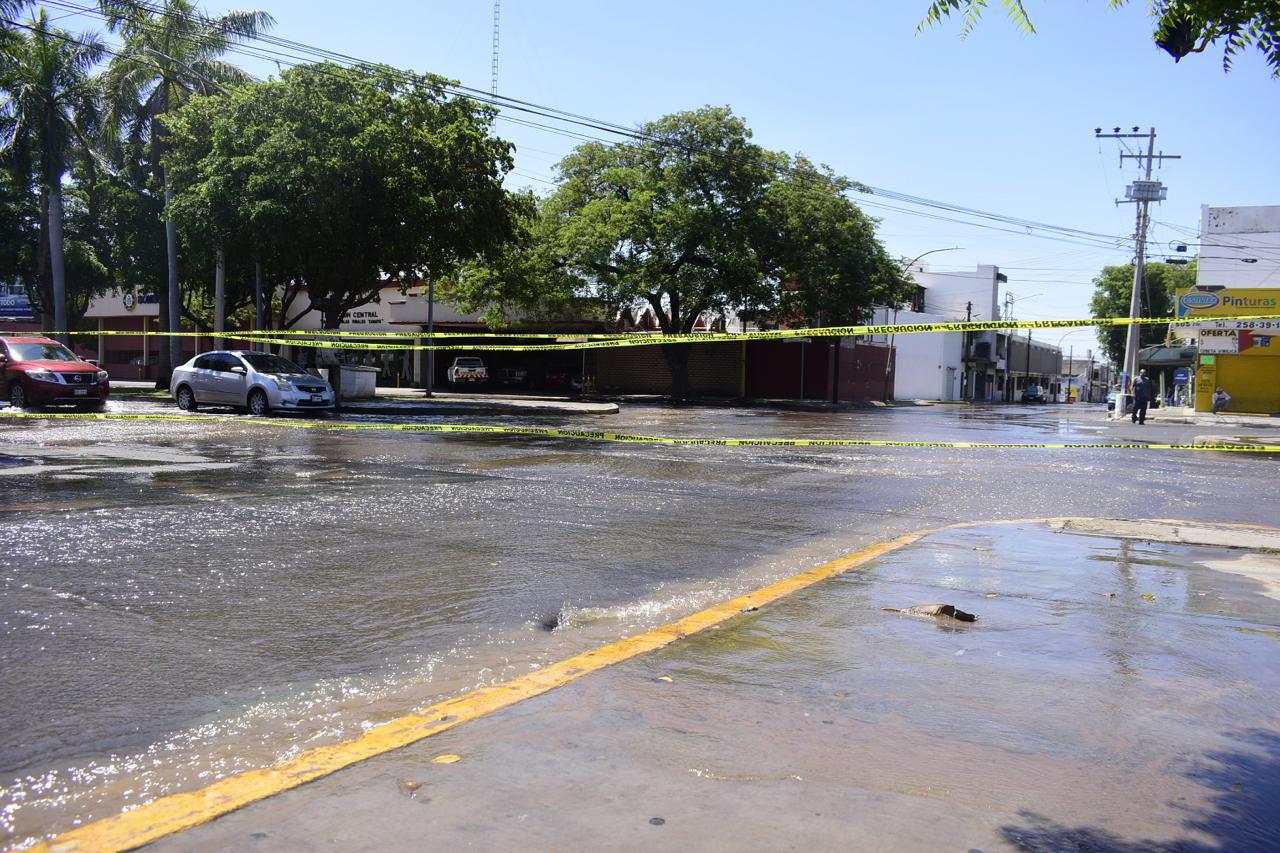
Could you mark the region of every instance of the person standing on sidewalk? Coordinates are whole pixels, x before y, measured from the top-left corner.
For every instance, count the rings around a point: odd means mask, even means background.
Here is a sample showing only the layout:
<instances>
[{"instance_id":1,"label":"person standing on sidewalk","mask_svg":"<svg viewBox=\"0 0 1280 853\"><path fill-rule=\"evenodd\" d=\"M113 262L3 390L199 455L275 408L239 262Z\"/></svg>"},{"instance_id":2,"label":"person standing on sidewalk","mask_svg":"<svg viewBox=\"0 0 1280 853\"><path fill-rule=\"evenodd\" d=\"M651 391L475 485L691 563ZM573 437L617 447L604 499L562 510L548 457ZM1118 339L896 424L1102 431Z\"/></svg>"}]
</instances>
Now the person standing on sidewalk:
<instances>
[{"instance_id":1,"label":"person standing on sidewalk","mask_svg":"<svg viewBox=\"0 0 1280 853\"><path fill-rule=\"evenodd\" d=\"M1144 425L1148 407L1152 396L1152 384L1145 370L1140 370L1139 375L1133 384L1134 402L1134 407L1132 415L1132 421Z\"/></svg>"}]
</instances>

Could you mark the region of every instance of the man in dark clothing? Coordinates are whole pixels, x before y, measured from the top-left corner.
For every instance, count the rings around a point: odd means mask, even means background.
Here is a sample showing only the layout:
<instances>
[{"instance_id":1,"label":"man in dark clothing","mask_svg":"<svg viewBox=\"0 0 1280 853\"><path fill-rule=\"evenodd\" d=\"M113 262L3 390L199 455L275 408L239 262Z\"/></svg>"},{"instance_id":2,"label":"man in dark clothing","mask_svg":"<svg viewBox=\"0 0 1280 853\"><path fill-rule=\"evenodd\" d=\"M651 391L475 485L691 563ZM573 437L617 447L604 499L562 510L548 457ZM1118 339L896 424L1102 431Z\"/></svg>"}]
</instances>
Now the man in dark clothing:
<instances>
[{"instance_id":1,"label":"man in dark clothing","mask_svg":"<svg viewBox=\"0 0 1280 853\"><path fill-rule=\"evenodd\" d=\"M1147 376L1145 370L1141 370L1138 377L1133 384L1134 402L1132 421L1144 425L1149 402L1152 396L1152 382Z\"/></svg>"}]
</instances>

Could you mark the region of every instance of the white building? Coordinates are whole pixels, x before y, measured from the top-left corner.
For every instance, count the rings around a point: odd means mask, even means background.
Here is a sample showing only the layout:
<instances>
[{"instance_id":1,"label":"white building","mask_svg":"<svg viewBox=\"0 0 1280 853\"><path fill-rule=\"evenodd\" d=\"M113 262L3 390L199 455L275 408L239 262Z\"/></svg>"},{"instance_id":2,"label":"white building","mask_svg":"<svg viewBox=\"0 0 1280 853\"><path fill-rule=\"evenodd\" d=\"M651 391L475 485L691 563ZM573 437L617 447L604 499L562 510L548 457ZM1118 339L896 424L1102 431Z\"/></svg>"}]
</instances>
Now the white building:
<instances>
[{"instance_id":1,"label":"white building","mask_svg":"<svg viewBox=\"0 0 1280 853\"><path fill-rule=\"evenodd\" d=\"M1234 288L1280 288L1280 206L1216 207L1202 205L1200 246L1197 285L1213 285Z\"/></svg>"},{"instance_id":2,"label":"white building","mask_svg":"<svg viewBox=\"0 0 1280 853\"><path fill-rule=\"evenodd\" d=\"M894 399L963 400L981 401L1005 399L1008 335L1001 331L918 333L893 336L895 367ZM996 265L978 265L973 271L931 272L926 263L916 262L909 269L919 288L911 310L876 309L873 323L931 323L964 320L1000 320L1000 285L1008 281ZM888 342L888 336L876 336L876 342Z\"/></svg>"}]
</instances>

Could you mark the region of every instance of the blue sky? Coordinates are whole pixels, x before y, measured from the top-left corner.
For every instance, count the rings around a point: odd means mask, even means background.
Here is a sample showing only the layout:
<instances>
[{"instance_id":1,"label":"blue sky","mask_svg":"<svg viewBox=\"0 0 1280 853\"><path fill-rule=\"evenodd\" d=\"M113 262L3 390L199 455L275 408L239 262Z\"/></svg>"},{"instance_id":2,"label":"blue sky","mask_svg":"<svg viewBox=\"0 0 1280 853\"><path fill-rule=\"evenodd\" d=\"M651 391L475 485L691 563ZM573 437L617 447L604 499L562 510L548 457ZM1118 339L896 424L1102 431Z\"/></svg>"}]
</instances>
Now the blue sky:
<instances>
[{"instance_id":1,"label":"blue sky","mask_svg":"<svg viewBox=\"0 0 1280 853\"><path fill-rule=\"evenodd\" d=\"M1116 141L1094 139L1094 127L1157 127L1157 149L1183 155L1157 174L1169 187L1169 200L1153 209L1152 255L1159 256L1173 239L1193 240L1201 205L1280 205L1280 81L1273 81L1260 56L1248 53L1224 76L1220 50L1174 62L1149 41L1150 23L1142 0L1111 11L1104 0L1030 0L1037 35L1022 34L994 7L968 39L960 40L958 21L915 34L928 2L678 2L659 0L628 4L586 0L503 0L498 93L630 126L705 104L728 105L746 119L760 145L809 156L864 184L988 211L1115 236L1133 234L1134 206L1113 204L1138 170L1132 160L1120 169ZM362 5L330 0L265 0L257 5L276 16L275 35L391 65L438 73L486 91L490 88L492 0L370 0ZM880 234L893 254L908 258L942 247L965 247L931 257L933 270L954 270L992 262L1007 272L1020 319L1086 316L1092 276L1105 264L1129 262L1133 249L1086 246L944 222L874 207L878 200L859 198L881 219ZM578 140L499 119L496 130L518 145L516 184L546 191L554 163ZM263 61L236 55L228 58L264 77L276 69ZM1063 345L1092 346L1090 330L1067 335ZM228 7L205 3L204 10L215 15ZM1280 269L1280 258L1261 259Z\"/></svg>"}]
</instances>

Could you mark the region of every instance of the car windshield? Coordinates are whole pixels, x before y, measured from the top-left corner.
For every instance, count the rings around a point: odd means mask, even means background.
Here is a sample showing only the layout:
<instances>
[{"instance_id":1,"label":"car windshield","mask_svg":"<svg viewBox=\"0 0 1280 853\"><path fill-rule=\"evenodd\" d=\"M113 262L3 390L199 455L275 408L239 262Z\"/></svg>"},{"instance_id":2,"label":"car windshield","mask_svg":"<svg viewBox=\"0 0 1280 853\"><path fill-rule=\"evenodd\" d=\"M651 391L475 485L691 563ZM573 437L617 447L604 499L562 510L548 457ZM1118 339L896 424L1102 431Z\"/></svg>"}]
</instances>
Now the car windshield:
<instances>
[{"instance_id":1,"label":"car windshield","mask_svg":"<svg viewBox=\"0 0 1280 853\"><path fill-rule=\"evenodd\" d=\"M483 366L482 360L478 358L460 358L456 360L456 366L463 368L474 368Z\"/></svg>"},{"instance_id":2,"label":"car windshield","mask_svg":"<svg viewBox=\"0 0 1280 853\"><path fill-rule=\"evenodd\" d=\"M46 361L77 362L81 360L64 346L56 343L12 343L8 345L15 361Z\"/></svg>"},{"instance_id":3,"label":"car windshield","mask_svg":"<svg viewBox=\"0 0 1280 853\"><path fill-rule=\"evenodd\" d=\"M268 374L305 375L306 371L295 363L276 355L268 353L249 352L240 354L242 358L251 365L256 372Z\"/></svg>"}]
</instances>

